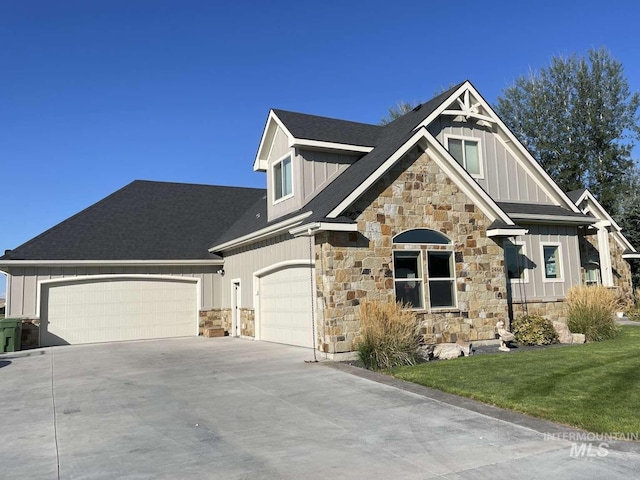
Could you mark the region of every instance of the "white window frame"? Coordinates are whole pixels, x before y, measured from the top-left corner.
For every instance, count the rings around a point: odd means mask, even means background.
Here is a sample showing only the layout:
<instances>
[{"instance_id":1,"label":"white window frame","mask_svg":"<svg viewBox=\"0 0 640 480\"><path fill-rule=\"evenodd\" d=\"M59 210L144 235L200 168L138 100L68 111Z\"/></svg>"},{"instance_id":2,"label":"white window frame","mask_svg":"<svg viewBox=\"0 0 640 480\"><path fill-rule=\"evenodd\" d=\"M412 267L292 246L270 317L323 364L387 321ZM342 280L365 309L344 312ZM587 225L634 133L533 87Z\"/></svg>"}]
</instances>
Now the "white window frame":
<instances>
[{"instance_id":1,"label":"white window frame","mask_svg":"<svg viewBox=\"0 0 640 480\"><path fill-rule=\"evenodd\" d=\"M447 150L450 154L449 139L460 140L463 142L463 149L464 161L462 167L474 178L480 179L484 179L484 159L482 143L481 139L476 137L459 135L449 134L445 134L444 138ZM474 174L468 171L466 164L466 156L464 153L464 141L469 141L476 142L478 147L478 156L479 172L478 174ZM454 160L457 162L454 156Z\"/></svg>"},{"instance_id":2,"label":"white window frame","mask_svg":"<svg viewBox=\"0 0 640 480\"><path fill-rule=\"evenodd\" d=\"M547 283L564 282L564 274L563 261L562 244L558 242L540 242L540 253L542 272L542 278L543 282ZM557 249L556 267L557 271L556 274L556 278L548 278L546 272L546 258L544 252L544 247L556 247Z\"/></svg>"},{"instance_id":3,"label":"white window frame","mask_svg":"<svg viewBox=\"0 0 640 480\"><path fill-rule=\"evenodd\" d=\"M453 305L433 307L431 304L431 300L430 287L429 290L429 311L434 312L458 309L457 294L457 285L455 267L455 251L447 249L438 250L432 249L434 250L427 250L426 274L427 280L427 287L429 287L432 282L451 282L453 294ZM438 277L432 279L429 272L429 253L445 253L449 254L449 265L450 273L454 276L446 277Z\"/></svg>"},{"instance_id":4,"label":"white window frame","mask_svg":"<svg viewBox=\"0 0 640 480\"><path fill-rule=\"evenodd\" d=\"M394 298L396 295L396 282L405 282L414 281L422 283L422 294L421 296L422 306L418 307L412 305L410 310L417 311L422 311L427 310L426 303L425 281L424 262L423 254L421 249L394 249L392 252L393 266ZM418 253L417 260L419 269L422 277L413 279L405 278L396 278L396 271L395 254L399 252L410 253ZM396 302L400 300L396 297Z\"/></svg>"},{"instance_id":5,"label":"white window frame","mask_svg":"<svg viewBox=\"0 0 640 480\"><path fill-rule=\"evenodd\" d=\"M273 162L272 167L272 172L273 200L274 205L290 198L294 196L294 183L293 160L293 156L291 152L289 152ZM288 157L291 165L291 193L284 195L280 197L276 198L276 166L284 162ZM281 172L283 171L281 168Z\"/></svg>"},{"instance_id":6,"label":"white window frame","mask_svg":"<svg viewBox=\"0 0 640 480\"><path fill-rule=\"evenodd\" d=\"M507 244L506 241L503 245L503 249L505 253L505 268L507 275L507 279L512 283L529 283L529 268L525 265L523 265L523 278L509 278L508 273L507 256L506 249L512 245L517 247L518 246L522 247L522 258L523 256L526 263L527 255L527 243L521 240L515 241L511 240L511 245Z\"/></svg>"},{"instance_id":7,"label":"white window frame","mask_svg":"<svg viewBox=\"0 0 640 480\"><path fill-rule=\"evenodd\" d=\"M592 264L588 264L583 267L585 271L585 285L589 286L590 285L594 285L598 286L602 284L601 277L601 273L599 265L591 263ZM595 282L590 282L587 277L589 271L592 271L596 273L596 278Z\"/></svg>"}]
</instances>

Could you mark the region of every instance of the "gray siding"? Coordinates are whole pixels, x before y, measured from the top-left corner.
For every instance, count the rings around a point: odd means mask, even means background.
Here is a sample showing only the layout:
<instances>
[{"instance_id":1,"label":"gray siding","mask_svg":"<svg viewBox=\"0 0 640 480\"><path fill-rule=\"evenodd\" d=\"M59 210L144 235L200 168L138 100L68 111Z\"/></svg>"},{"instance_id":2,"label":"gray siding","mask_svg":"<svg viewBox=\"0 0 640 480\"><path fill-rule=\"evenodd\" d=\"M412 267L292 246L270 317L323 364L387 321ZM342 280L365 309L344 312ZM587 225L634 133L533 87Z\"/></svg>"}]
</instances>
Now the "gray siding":
<instances>
[{"instance_id":1,"label":"gray siding","mask_svg":"<svg viewBox=\"0 0 640 480\"><path fill-rule=\"evenodd\" d=\"M253 274L257 271L283 261L308 259L310 255L309 246L309 237L300 237L294 238L287 234L269 239L225 253L225 273L222 286L221 303L222 308L231 308L231 285L234 280L241 279L241 292L242 298L240 307L247 308L254 308Z\"/></svg>"},{"instance_id":2,"label":"gray siding","mask_svg":"<svg viewBox=\"0 0 640 480\"><path fill-rule=\"evenodd\" d=\"M215 266L171 266L117 267L14 267L10 269L11 276L7 284L7 298L10 310L7 312L7 316L23 317L37 317L38 282L58 278L71 278L80 276L116 274L145 274L190 277L200 278L201 309L205 310L219 307L219 295L213 294L220 290L220 275L214 273L221 267Z\"/></svg>"},{"instance_id":3,"label":"gray siding","mask_svg":"<svg viewBox=\"0 0 640 480\"><path fill-rule=\"evenodd\" d=\"M307 150L298 150L297 160L301 165L301 180L303 199L303 204L307 203L340 174L359 159L361 155L349 155L319 151Z\"/></svg>"},{"instance_id":4,"label":"gray siding","mask_svg":"<svg viewBox=\"0 0 640 480\"><path fill-rule=\"evenodd\" d=\"M288 146L288 138L279 127L276 132L267 163L267 189L268 193L267 204L267 214L269 220L285 215L302 207L302 197L300 193L302 189L301 184L301 167L295 157L295 153L294 149ZM293 196L287 199L278 202L274 204L274 189L273 164L287 154L291 154L292 160L292 182Z\"/></svg>"},{"instance_id":5,"label":"gray siding","mask_svg":"<svg viewBox=\"0 0 640 480\"><path fill-rule=\"evenodd\" d=\"M545 203L550 204L554 203L538 185L533 177L529 175L518 159L513 156L491 129L483 127L477 127L470 123L457 122L448 117L439 117L429 127L430 133L435 136L443 146L447 147L445 135L472 137L480 140L484 174L483 178L475 179L478 183L494 200L503 201Z\"/></svg>"},{"instance_id":6,"label":"gray siding","mask_svg":"<svg viewBox=\"0 0 640 480\"><path fill-rule=\"evenodd\" d=\"M517 301L528 300L551 301L565 298L570 287L581 283L579 248L577 228L572 226L530 225L521 225L529 230L529 234L517 238L516 242L524 242L528 266L528 280L525 284L515 281L511 281L512 298ZM542 254L542 247L543 243L556 243L561 245L561 253L562 281L544 281L544 262Z\"/></svg>"}]
</instances>

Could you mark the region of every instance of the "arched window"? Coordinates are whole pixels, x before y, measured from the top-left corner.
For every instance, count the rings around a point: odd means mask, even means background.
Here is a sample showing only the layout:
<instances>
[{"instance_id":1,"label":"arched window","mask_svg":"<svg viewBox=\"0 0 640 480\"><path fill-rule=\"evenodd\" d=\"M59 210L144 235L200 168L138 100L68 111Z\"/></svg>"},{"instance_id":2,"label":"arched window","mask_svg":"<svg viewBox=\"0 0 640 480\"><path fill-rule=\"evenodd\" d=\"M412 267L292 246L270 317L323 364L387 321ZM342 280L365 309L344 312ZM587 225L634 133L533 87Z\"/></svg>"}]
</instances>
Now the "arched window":
<instances>
[{"instance_id":1,"label":"arched window","mask_svg":"<svg viewBox=\"0 0 640 480\"><path fill-rule=\"evenodd\" d=\"M412 244L433 244L446 245L451 244L451 240L443 234L437 231L429 229L420 228L408 230L399 234L394 237L393 242L395 244L407 243Z\"/></svg>"}]
</instances>

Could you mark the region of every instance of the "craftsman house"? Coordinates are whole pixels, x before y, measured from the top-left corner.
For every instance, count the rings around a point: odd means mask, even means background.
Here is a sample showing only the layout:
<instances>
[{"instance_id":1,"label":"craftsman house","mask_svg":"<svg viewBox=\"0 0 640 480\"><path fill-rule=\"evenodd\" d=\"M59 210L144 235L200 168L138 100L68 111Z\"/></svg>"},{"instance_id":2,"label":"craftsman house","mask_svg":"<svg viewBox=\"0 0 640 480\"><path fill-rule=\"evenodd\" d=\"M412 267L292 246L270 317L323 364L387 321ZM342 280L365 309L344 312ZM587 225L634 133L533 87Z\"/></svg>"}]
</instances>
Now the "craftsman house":
<instances>
[{"instance_id":1,"label":"craftsman house","mask_svg":"<svg viewBox=\"0 0 640 480\"><path fill-rule=\"evenodd\" d=\"M615 222L588 191L564 193L506 127L470 82L461 83L384 127L278 110L270 110L252 169L265 177L266 189L258 189L136 181L1 257L0 269L8 275L7 314L33 323L39 345L49 345L196 335L202 326L219 323L231 335L316 348L331 355L355 351L359 336L358 304L364 299L407 303L416 313L428 342L493 339L496 321L518 315L526 302L529 311L555 318L564 317L565 297L571 285L594 282L630 293L630 270L626 259L639 256Z\"/></svg>"}]
</instances>

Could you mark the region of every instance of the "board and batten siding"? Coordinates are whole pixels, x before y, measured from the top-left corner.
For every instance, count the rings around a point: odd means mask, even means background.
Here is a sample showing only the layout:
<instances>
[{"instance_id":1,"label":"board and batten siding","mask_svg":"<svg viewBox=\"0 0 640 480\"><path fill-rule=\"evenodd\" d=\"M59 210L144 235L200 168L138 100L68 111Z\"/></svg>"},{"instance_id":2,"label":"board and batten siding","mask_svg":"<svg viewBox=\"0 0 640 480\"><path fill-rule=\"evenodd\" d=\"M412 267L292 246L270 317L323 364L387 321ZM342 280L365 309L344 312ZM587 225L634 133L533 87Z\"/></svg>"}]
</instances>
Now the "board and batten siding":
<instances>
[{"instance_id":1,"label":"board and batten siding","mask_svg":"<svg viewBox=\"0 0 640 480\"><path fill-rule=\"evenodd\" d=\"M448 148L446 136L457 136L478 138L480 142L484 176L475 179L482 188L496 201L515 202L528 202L546 204L554 203L526 170L519 159L517 159L499 137L490 129L463 122L457 122L450 118L440 117L429 126L429 130L445 148Z\"/></svg>"},{"instance_id":2,"label":"board and batten siding","mask_svg":"<svg viewBox=\"0 0 640 480\"><path fill-rule=\"evenodd\" d=\"M169 266L111 267L107 266L95 267L87 267L11 267L10 272L10 278L7 284L7 297L9 305L7 317L39 317L37 310L39 282L59 278L69 278L99 275L121 274L126 275L159 275L198 278L200 279L200 287L201 309L206 310L219 307L220 300L214 292L219 292L221 277L215 272L222 267L216 266Z\"/></svg>"},{"instance_id":3,"label":"board and batten siding","mask_svg":"<svg viewBox=\"0 0 640 480\"><path fill-rule=\"evenodd\" d=\"M222 308L231 308L231 286L235 280L240 279L241 285L241 308L254 308L254 301L253 280L255 272L278 263L291 260L301 260L310 258L309 243L309 237L294 237L288 234L268 239L224 253L225 271L222 287Z\"/></svg>"},{"instance_id":4,"label":"board and batten siding","mask_svg":"<svg viewBox=\"0 0 640 480\"><path fill-rule=\"evenodd\" d=\"M296 156L302 167L301 172L303 192L303 205L308 202L345 170L359 159L361 155L350 155L340 154L322 151L306 150L299 149Z\"/></svg>"},{"instance_id":5,"label":"board and batten siding","mask_svg":"<svg viewBox=\"0 0 640 480\"><path fill-rule=\"evenodd\" d=\"M276 218L298 209L302 206L302 198L300 194L301 188L301 168L298 161L295 160L294 149L289 146L289 139L282 129L278 127L276 131L269 155L267 161L267 190L268 194L267 203L267 211L268 219L272 220ZM293 196L274 203L274 194L275 190L273 174L273 166L275 162L281 159L287 154L291 154L292 170L292 182Z\"/></svg>"},{"instance_id":6,"label":"board and batten siding","mask_svg":"<svg viewBox=\"0 0 640 480\"><path fill-rule=\"evenodd\" d=\"M577 227L558 225L520 225L529 230L529 234L515 238L517 243L524 243L528 269L526 283L515 280L510 281L511 296L514 301L552 301L564 299L570 287L581 284L581 270ZM560 244L561 255L562 281L544 281L544 261L542 251L542 244Z\"/></svg>"}]
</instances>

